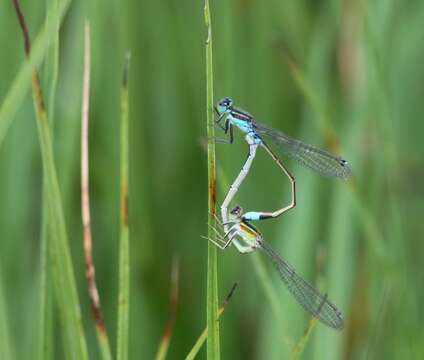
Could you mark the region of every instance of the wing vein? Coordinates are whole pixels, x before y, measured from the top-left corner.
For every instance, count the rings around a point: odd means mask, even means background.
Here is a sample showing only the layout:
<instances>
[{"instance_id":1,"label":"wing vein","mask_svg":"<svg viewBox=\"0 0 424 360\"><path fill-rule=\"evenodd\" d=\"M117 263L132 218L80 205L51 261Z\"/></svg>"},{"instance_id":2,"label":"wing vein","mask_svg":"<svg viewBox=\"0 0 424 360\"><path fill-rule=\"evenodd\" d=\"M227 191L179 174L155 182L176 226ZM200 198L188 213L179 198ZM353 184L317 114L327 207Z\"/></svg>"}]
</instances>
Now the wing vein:
<instances>
[{"instance_id":1,"label":"wing vein","mask_svg":"<svg viewBox=\"0 0 424 360\"><path fill-rule=\"evenodd\" d=\"M306 310L325 324L335 329L343 329L343 316L333 303L328 300L327 295L323 295L299 275L296 273L295 269L276 253L266 242L262 241L260 249L266 253L270 258L280 277L294 297L304 308Z\"/></svg>"},{"instance_id":2,"label":"wing vein","mask_svg":"<svg viewBox=\"0 0 424 360\"><path fill-rule=\"evenodd\" d=\"M338 177L345 179L351 175L351 169L347 161L326 151L302 142L274 129L270 128L265 125L255 122L253 125L255 131L262 137L268 137L289 157L295 160L300 164L317 172L325 176Z\"/></svg>"}]
</instances>

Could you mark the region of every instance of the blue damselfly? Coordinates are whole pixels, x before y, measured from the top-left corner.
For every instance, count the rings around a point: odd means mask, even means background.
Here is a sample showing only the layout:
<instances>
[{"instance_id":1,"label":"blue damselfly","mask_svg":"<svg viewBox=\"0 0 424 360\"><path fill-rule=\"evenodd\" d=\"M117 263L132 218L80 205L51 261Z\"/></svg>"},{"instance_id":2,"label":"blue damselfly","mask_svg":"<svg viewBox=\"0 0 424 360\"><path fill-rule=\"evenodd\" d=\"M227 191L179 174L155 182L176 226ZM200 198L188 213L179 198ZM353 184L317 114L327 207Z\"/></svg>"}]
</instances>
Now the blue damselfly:
<instances>
[{"instance_id":1,"label":"blue damselfly","mask_svg":"<svg viewBox=\"0 0 424 360\"><path fill-rule=\"evenodd\" d=\"M227 210L230 203L236 194L241 184L248 174L257 150L259 146L263 147L289 179L291 186L291 200L289 204L273 212L248 212L243 215L243 219L250 221L275 218L296 206L296 187L294 178L286 167L268 145L268 139L278 146L282 152L302 165L315 171L324 176L335 177L346 179L351 175L351 170L347 161L326 151L293 138L279 131L257 122L253 116L246 112L233 106L233 102L231 98L226 97L220 101L215 108L218 118L216 122L229 136L229 143L233 143L234 139L233 130L234 126L240 129L245 135L245 139L249 146L249 153L246 161L236 179L231 186L229 191L222 204L221 209L222 218L224 225L227 221L228 217ZM225 229L227 232L228 228L225 224Z\"/></svg>"}]
</instances>

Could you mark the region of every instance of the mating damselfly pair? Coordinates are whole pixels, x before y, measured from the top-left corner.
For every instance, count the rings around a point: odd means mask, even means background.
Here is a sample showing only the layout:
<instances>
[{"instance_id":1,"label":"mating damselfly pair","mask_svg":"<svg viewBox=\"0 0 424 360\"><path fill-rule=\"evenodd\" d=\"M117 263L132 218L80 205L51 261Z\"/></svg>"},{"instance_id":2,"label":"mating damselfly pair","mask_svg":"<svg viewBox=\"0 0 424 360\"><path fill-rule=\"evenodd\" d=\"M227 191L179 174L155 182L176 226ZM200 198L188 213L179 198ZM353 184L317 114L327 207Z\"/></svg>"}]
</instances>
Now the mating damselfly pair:
<instances>
[{"instance_id":1,"label":"mating damselfly pair","mask_svg":"<svg viewBox=\"0 0 424 360\"><path fill-rule=\"evenodd\" d=\"M239 174L231 186L221 206L221 212L222 222L218 221L218 226L215 239L209 239L220 248L224 249L233 244L240 253L248 253L260 249L269 257L286 286L298 302L308 311L329 327L336 329L343 329L343 317L340 311L328 300L327 295L323 295L305 280L280 256L265 242L261 233L249 222L260 220L276 218L296 206L296 186L295 179L283 163L268 145L268 140L275 144L286 155L295 160L300 164L317 172L324 176L335 177L346 179L351 175L351 170L347 161L326 151L292 138L285 134L260 123L250 114L233 106L233 100L227 97L219 102L215 108L218 117L216 123L229 137L228 143L234 143L233 127L236 127L245 134L245 139L249 147L248 156ZM272 212L254 211L243 213L241 207L237 206L228 213L228 208L242 183L248 175L258 147L264 148L289 180L291 185L291 199L290 203Z\"/></svg>"}]
</instances>

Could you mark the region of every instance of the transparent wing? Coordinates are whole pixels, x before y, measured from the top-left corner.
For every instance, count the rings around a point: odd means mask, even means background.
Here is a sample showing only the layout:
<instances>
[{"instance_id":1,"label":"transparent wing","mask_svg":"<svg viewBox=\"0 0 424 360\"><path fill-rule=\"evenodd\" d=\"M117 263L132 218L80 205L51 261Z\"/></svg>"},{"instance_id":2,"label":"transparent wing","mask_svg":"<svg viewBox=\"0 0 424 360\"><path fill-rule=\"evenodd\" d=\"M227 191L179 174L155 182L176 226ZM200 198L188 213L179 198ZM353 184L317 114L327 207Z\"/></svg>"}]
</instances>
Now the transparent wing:
<instances>
[{"instance_id":1,"label":"transparent wing","mask_svg":"<svg viewBox=\"0 0 424 360\"><path fill-rule=\"evenodd\" d=\"M261 136L268 137L282 149L282 151L302 165L316 171L325 176L338 177L345 179L351 175L351 169L347 161L326 151L292 138L283 133L259 123L254 123L254 130Z\"/></svg>"},{"instance_id":2,"label":"transparent wing","mask_svg":"<svg viewBox=\"0 0 424 360\"><path fill-rule=\"evenodd\" d=\"M328 300L327 295L323 295L300 276L295 271L287 262L283 259L266 243L262 241L260 249L266 253L270 257L282 280L295 298L303 307L315 317L328 326L332 328L340 330L344 325L342 313Z\"/></svg>"}]
</instances>

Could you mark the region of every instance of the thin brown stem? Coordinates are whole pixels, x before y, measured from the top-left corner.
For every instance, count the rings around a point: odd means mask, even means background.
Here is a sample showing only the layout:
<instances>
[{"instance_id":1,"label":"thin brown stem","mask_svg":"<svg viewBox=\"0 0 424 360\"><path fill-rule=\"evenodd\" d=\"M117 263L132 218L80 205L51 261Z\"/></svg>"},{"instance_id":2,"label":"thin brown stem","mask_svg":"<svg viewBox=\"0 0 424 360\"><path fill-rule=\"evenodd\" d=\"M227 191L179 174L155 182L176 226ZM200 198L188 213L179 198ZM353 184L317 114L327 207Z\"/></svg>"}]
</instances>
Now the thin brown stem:
<instances>
[{"instance_id":1,"label":"thin brown stem","mask_svg":"<svg viewBox=\"0 0 424 360\"><path fill-rule=\"evenodd\" d=\"M92 244L91 221L90 210L89 187L89 109L90 87L90 70L91 54L90 31L90 24L86 20L85 25L84 67L83 84L82 115L81 140L81 197L83 231L84 251L85 257L86 275L88 286L88 292L90 300L92 312L98 333L102 340L107 342L107 333L102 314L99 295L96 283L95 274L95 269L92 254Z\"/></svg>"},{"instance_id":2,"label":"thin brown stem","mask_svg":"<svg viewBox=\"0 0 424 360\"><path fill-rule=\"evenodd\" d=\"M26 24L22 9L18 0L13 0L17 15L23 34L24 40L24 48L26 57L29 58L30 53L31 49L29 33L28 28Z\"/></svg>"},{"instance_id":3,"label":"thin brown stem","mask_svg":"<svg viewBox=\"0 0 424 360\"><path fill-rule=\"evenodd\" d=\"M24 42L24 49L26 58L29 59L30 54L31 50L31 45L29 33L28 29L21 6L19 0L13 0L13 1L19 22L23 34ZM42 95L41 84L39 76L36 70L33 70L32 77L32 83L35 99L36 104L38 109L45 114L46 110L43 97ZM45 116L42 116L41 119L45 118Z\"/></svg>"}]
</instances>

